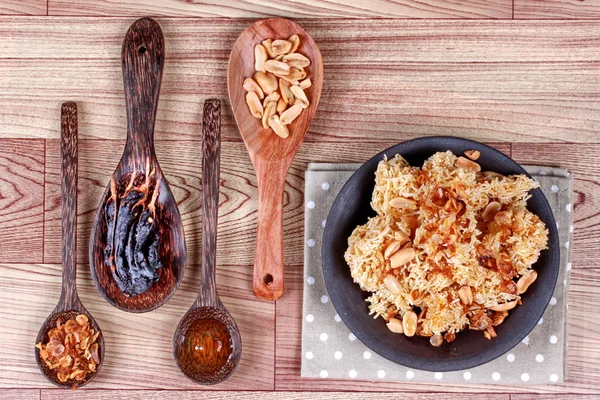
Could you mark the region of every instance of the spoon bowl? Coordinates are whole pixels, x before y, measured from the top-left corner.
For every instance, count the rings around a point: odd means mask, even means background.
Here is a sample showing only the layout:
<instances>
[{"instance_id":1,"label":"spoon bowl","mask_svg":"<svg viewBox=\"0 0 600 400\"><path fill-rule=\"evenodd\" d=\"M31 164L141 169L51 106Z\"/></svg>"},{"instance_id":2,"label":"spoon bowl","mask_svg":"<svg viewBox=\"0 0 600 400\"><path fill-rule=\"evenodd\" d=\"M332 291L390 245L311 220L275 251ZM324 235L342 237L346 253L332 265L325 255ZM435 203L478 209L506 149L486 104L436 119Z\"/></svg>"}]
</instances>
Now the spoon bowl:
<instances>
[{"instance_id":1,"label":"spoon bowl","mask_svg":"<svg viewBox=\"0 0 600 400\"><path fill-rule=\"evenodd\" d=\"M267 300L275 300L282 295L284 286L283 279L283 196L287 172L316 112L319 102L322 88L323 76L322 58L318 47L309 34L295 22L281 18L258 20L243 31L236 41L231 52L228 68L228 92L235 119L252 161L257 176L259 204L258 209L257 238L253 282L254 293L260 298ZM252 116L246 103L243 85L245 78L254 76L254 47L266 39L285 39L296 34L300 39L300 45L296 51L310 59L311 65L307 67L307 77L311 79L312 85L305 92L310 104L288 127L289 135L285 140L268 129L264 129L260 120Z\"/></svg>"},{"instance_id":2,"label":"spoon bowl","mask_svg":"<svg viewBox=\"0 0 600 400\"><path fill-rule=\"evenodd\" d=\"M177 327L174 337L174 354L178 367L187 377L196 382L207 385L217 384L227 379L235 370L241 358L241 339L237 325L230 314L219 301L219 306L192 307L184 316ZM206 344L203 347L199 343Z\"/></svg>"},{"instance_id":3,"label":"spoon bowl","mask_svg":"<svg viewBox=\"0 0 600 400\"><path fill-rule=\"evenodd\" d=\"M62 104L61 117L61 169L62 245L62 290L58 304L42 325L36 339L36 343L47 343L49 339L48 334L51 329L56 327L58 320L64 322L81 314L86 315L93 330L100 333L97 339L99 363L96 367L95 372L86 375L83 381L71 379L61 383L55 372L51 370L41 359L39 349L35 347L35 358L40 370L49 381L62 388L71 388L75 385L79 387L84 386L96 376L102 364L104 356L104 340L100 328L89 312L85 309L78 296L76 286L76 234L77 212L77 170L78 152L77 129L77 108L75 103L70 102Z\"/></svg>"},{"instance_id":4,"label":"spoon bowl","mask_svg":"<svg viewBox=\"0 0 600 400\"><path fill-rule=\"evenodd\" d=\"M219 100L212 99L205 101L203 119L202 204L203 215L202 220L202 250L201 285L200 292L195 302L179 323L173 338L174 357L180 370L190 379L200 384L211 385L224 381L234 372L241 358L242 345L239 330L233 318L221 302L217 293L215 279L217 228L219 197L220 149L220 118L221 112Z\"/></svg>"},{"instance_id":5,"label":"spoon bowl","mask_svg":"<svg viewBox=\"0 0 600 400\"><path fill-rule=\"evenodd\" d=\"M149 18L143 18L136 21L129 29L123 42L122 59L128 126L127 142L121 159L102 197L94 222L89 246L90 264L93 279L98 290L109 303L122 310L132 312L146 312L160 307L173 295L183 278L186 259L186 250L182 220L175 199L163 174L155 154L154 141L154 127L164 61L164 40L159 24ZM148 252L140 263L157 258L162 266L156 269L156 276L148 288L126 293L120 288L114 276L113 267L107 265L105 251L108 242L109 228L106 210L113 199L121 199L121 193L132 186L145 188L148 195L145 208L153 207L152 218L147 221L154 226L158 243L157 257Z\"/></svg>"}]
</instances>

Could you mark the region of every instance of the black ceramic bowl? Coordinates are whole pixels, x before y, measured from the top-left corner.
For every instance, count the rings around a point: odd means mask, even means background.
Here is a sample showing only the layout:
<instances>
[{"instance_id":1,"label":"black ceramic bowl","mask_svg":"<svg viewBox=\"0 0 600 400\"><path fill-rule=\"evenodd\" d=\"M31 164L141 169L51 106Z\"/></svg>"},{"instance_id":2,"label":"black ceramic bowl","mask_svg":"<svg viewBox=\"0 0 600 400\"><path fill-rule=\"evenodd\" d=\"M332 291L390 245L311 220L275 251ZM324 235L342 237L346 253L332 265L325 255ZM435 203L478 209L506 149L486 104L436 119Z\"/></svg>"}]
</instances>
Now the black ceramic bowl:
<instances>
[{"instance_id":1,"label":"black ceramic bowl","mask_svg":"<svg viewBox=\"0 0 600 400\"><path fill-rule=\"evenodd\" d=\"M394 362L412 368L430 371L451 371L471 368L493 360L511 349L527 336L541 318L553 294L559 270L559 249L557 228L551 209L543 193L538 189L532 190L528 205L528 209L539 216L549 229L548 249L543 251L534 267L538 273L538 278L522 296L523 304L512 310L505 322L496 328L498 336L489 341L480 331L464 330L457 334L455 341L436 348L430 345L428 338L415 336L411 338L389 331L382 318L374 319L368 314L367 292L363 292L353 280L343 256L348 247L347 240L356 226L366 223L369 217L376 215L370 206L376 168L386 154L389 159L398 153L412 165L421 167L424 161L436 152L449 150L458 156L467 150L480 150L481 156L477 161L484 171L494 171L504 175L527 174L523 168L509 157L490 147L474 141L453 137L427 137L404 142L377 154L358 169L344 185L333 204L328 217L323 239L322 256L324 277L329 296L338 314L351 331L361 342L380 355Z\"/></svg>"}]
</instances>

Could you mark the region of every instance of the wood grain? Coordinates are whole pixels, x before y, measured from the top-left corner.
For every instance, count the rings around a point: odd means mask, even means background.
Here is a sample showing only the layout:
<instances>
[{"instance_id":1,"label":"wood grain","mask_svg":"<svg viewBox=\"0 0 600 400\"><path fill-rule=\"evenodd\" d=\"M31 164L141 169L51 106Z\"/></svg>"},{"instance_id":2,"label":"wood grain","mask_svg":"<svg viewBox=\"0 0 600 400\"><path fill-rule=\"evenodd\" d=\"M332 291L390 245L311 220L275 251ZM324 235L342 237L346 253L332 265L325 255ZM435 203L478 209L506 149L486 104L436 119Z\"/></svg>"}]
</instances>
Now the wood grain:
<instances>
[{"instance_id":1,"label":"wood grain","mask_svg":"<svg viewBox=\"0 0 600 400\"><path fill-rule=\"evenodd\" d=\"M150 0L127 0L123 1L107 0L48 0L49 15L122 16L137 16L141 14L157 16L177 16L254 18L280 16L290 18L328 18L333 17L356 18L372 17L403 18L512 18L512 2L508 0L496 0L484 1L470 0L458 2L445 2L437 0L414 1L410 0L377 0L366 2L355 0L340 2L324 2L316 0L309 0L301 2L290 2L279 0L270 0L259 2L250 2L239 0L224 0L217 2L202 0L197 1L165 0L159 2Z\"/></svg>"},{"instance_id":2,"label":"wood grain","mask_svg":"<svg viewBox=\"0 0 600 400\"><path fill-rule=\"evenodd\" d=\"M198 265L189 265L185 278L179 290L166 305L151 313L137 314L118 312L100 296L91 281L89 270L80 267L77 283L81 299L101 327L104 336L106 351L102 369L89 388L130 389L199 389L198 385L186 378L178 369L172 355L172 336L179 320L194 301L200 282ZM38 328L57 302L60 291L61 266L52 264L1 264L0 269L0 331L0 388L42 388L50 385L37 369L33 355L33 347ZM274 360L274 304L256 301L251 291L251 266L219 266L217 270L217 284L222 301L236 320L244 340L244 353L236 373L226 382L212 388L216 390L228 390L243 387L249 390L273 390Z\"/></svg>"},{"instance_id":3,"label":"wood grain","mask_svg":"<svg viewBox=\"0 0 600 400\"><path fill-rule=\"evenodd\" d=\"M47 15L47 0L2 0L0 3L0 15Z\"/></svg>"},{"instance_id":4,"label":"wood grain","mask_svg":"<svg viewBox=\"0 0 600 400\"><path fill-rule=\"evenodd\" d=\"M11 139L0 141L0 260L7 262L42 262L43 254L44 221L43 208L44 186L44 161L45 157L43 140L27 140ZM59 107L54 112L55 129L59 129Z\"/></svg>"},{"instance_id":5,"label":"wood grain","mask_svg":"<svg viewBox=\"0 0 600 400\"><path fill-rule=\"evenodd\" d=\"M41 396L40 389L0 389L0 398L4 399L15 400L39 400Z\"/></svg>"},{"instance_id":6,"label":"wood grain","mask_svg":"<svg viewBox=\"0 0 600 400\"><path fill-rule=\"evenodd\" d=\"M514 19L596 19L600 18L600 0L514 0Z\"/></svg>"},{"instance_id":7,"label":"wood grain","mask_svg":"<svg viewBox=\"0 0 600 400\"><path fill-rule=\"evenodd\" d=\"M365 138L386 141L430 135L457 135L478 140L514 142L596 142L600 124L600 101L596 93L600 82L600 61L596 53L600 42L600 32L595 21L509 21L305 20L301 24L313 36L323 55L325 81L319 108L305 141L314 141ZM0 20L0 32L5 38L0 44L0 136L58 138L54 113L64 99L77 100L80 110L80 130L82 138L124 139L126 123L119 58L121 38L131 20L123 18L53 18L31 20L8 18ZM226 99L226 62L235 39L250 21L211 19L206 20L166 18L160 20L167 46L164 77L155 128L157 140L193 139L201 129L199 115L202 103L208 96L223 100L223 141L241 140ZM26 87L36 94L33 98L22 90Z\"/></svg>"},{"instance_id":8,"label":"wood grain","mask_svg":"<svg viewBox=\"0 0 600 400\"><path fill-rule=\"evenodd\" d=\"M373 399L373 393L324 392L320 393L292 391L283 393L273 392L252 392L248 391L228 392L210 392L188 391L165 392L100 390L85 392L86 399L95 400L109 398L115 400L193 400L225 400L234 399L257 400L278 400L284 398L288 400L369 400ZM435 400L439 399L440 394L430 393L408 394L378 393L376 399L387 400ZM509 400L509 394L456 394L452 398L456 400ZM77 392L63 393L53 390L42 390L41 400L67 400L80 399L83 395Z\"/></svg>"},{"instance_id":9,"label":"wood grain","mask_svg":"<svg viewBox=\"0 0 600 400\"><path fill-rule=\"evenodd\" d=\"M600 149L600 144L594 144L582 147L572 144L557 144L553 143L541 145L520 143L513 145L513 157L517 162L538 165L560 166L566 168L573 174L574 182L574 198L572 208L574 213L573 268L597 268L600 257L600 177L598 173L598 168Z\"/></svg>"}]
</instances>

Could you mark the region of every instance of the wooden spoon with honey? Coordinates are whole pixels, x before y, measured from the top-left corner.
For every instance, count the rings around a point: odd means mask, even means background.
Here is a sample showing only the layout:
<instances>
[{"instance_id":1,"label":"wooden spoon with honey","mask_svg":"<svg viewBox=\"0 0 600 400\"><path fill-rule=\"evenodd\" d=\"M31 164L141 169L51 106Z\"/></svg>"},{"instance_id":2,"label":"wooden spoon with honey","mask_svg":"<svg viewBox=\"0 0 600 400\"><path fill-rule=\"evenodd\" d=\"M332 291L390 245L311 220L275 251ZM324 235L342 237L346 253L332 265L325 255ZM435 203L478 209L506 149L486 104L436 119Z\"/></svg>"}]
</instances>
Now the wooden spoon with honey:
<instances>
[{"instance_id":1,"label":"wooden spoon with honey","mask_svg":"<svg viewBox=\"0 0 600 400\"><path fill-rule=\"evenodd\" d=\"M76 318L82 314L86 316L89 324L94 333L99 333L96 340L97 346L94 357L98 362L93 371L89 371L82 377L59 377L58 372L65 373L59 368L50 368L40 355L41 349L36 346L35 353L36 360L40 369L49 381L62 388L72 388L84 386L96 376L102 363L104 355L104 340L99 326L82 304L77 293L76 284L76 235L77 213L77 171L78 151L77 128L77 108L75 103L63 103L62 108L61 137L61 169L62 245L62 289L59 303L43 324L37 336L36 343L46 345L49 341L49 331L59 325L63 325L68 321ZM65 345L63 351L56 356L69 356Z\"/></svg>"},{"instance_id":2,"label":"wooden spoon with honey","mask_svg":"<svg viewBox=\"0 0 600 400\"><path fill-rule=\"evenodd\" d=\"M127 140L122 157L101 200L95 219L89 245L90 260L92 276L98 290L109 303L120 309L131 312L147 312L164 304L175 292L183 277L186 260L186 250L182 221L176 202L157 160L154 145L154 127L165 55L163 34L158 23L149 18L142 18L132 24L125 37L122 49L122 64L128 127Z\"/></svg>"},{"instance_id":3,"label":"wooden spoon with honey","mask_svg":"<svg viewBox=\"0 0 600 400\"><path fill-rule=\"evenodd\" d=\"M174 357L181 371L192 380L201 384L210 385L222 382L232 374L240 361L242 346L239 330L233 318L218 297L215 279L217 228L219 199L220 147L220 100L206 100L204 105L203 132L202 191L202 258L200 292L195 302L179 323L174 335Z\"/></svg>"},{"instance_id":4,"label":"wooden spoon with honey","mask_svg":"<svg viewBox=\"0 0 600 400\"><path fill-rule=\"evenodd\" d=\"M258 209L257 238L253 282L254 293L260 298L267 300L275 300L281 296L284 288L283 275L284 263L283 240L283 197L287 172L316 112L321 95L323 75L322 60L319 49L309 34L295 22L284 18L259 20L245 29L236 41L231 52L228 69L228 90L232 108L239 129L245 143L257 175L259 204ZM311 79L313 85L305 91L310 104L288 127L290 135L285 139L278 136L270 129L264 129L261 120L252 116L245 99L246 93L243 87L244 78L255 76L255 62L254 49L256 45L267 39L285 39L297 34L300 40L300 45L296 51L308 57L311 63L307 69L307 77Z\"/></svg>"}]
</instances>

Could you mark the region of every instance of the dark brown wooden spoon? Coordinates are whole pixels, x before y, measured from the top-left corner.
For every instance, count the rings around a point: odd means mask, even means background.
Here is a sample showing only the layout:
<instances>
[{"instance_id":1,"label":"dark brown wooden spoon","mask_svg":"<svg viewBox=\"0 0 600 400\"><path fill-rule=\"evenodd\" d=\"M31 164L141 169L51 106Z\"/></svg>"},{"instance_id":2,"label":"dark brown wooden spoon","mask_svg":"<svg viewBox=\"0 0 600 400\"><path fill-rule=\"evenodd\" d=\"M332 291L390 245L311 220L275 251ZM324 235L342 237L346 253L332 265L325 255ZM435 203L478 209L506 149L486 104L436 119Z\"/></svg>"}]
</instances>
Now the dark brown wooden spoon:
<instances>
[{"instance_id":1,"label":"dark brown wooden spoon","mask_svg":"<svg viewBox=\"0 0 600 400\"><path fill-rule=\"evenodd\" d=\"M284 288L283 275L284 263L283 240L283 199L285 182L288 170L314 116L320 100L323 76L322 59L317 45L308 33L296 23L286 19L279 18L259 20L244 30L235 43L231 52L228 69L228 92L235 118L256 172L258 185L258 216L256 249L253 282L254 293L260 298L267 300L275 300L282 295ZM310 104L289 127L289 137L282 139L269 129L264 129L260 119L252 117L245 100L246 91L242 87L245 78L254 76L254 48L264 40L288 38L296 33L300 39L300 46L297 51L310 59L312 64L306 69L313 85L305 91Z\"/></svg>"},{"instance_id":2,"label":"dark brown wooden spoon","mask_svg":"<svg viewBox=\"0 0 600 400\"><path fill-rule=\"evenodd\" d=\"M209 385L220 383L226 379L234 372L241 358L242 345L239 330L234 320L220 300L217 293L215 279L217 228L219 197L220 139L221 112L219 100L211 99L204 102L203 131L202 192L203 199L202 212L202 250L201 285L199 294L195 302L181 320L175 332L173 342L175 359L181 371L192 380L200 384Z\"/></svg>"},{"instance_id":3,"label":"dark brown wooden spoon","mask_svg":"<svg viewBox=\"0 0 600 400\"><path fill-rule=\"evenodd\" d=\"M182 221L176 202L157 160L154 145L154 126L165 55L163 34L158 23L149 18L141 18L131 25L124 39L122 50L122 61L128 128L127 142L121 159L103 196L95 218L89 245L90 260L92 276L97 288L109 303L120 309L131 312L147 312L164 304L175 292L183 278L186 259L186 248ZM111 182L116 182L117 191L126 185L133 173L140 177L151 176L150 183L154 182L158 195L154 206L156 211L153 222L158 228L158 258L162 264L162 268L157 269L158 279L143 293L135 295L126 295L119 288L105 260L104 251L107 245L107 225L105 207L111 195Z\"/></svg>"},{"instance_id":4,"label":"dark brown wooden spoon","mask_svg":"<svg viewBox=\"0 0 600 400\"><path fill-rule=\"evenodd\" d=\"M101 332L99 326L82 304L78 296L76 286L76 235L77 213L77 163L78 159L77 122L77 107L75 103L70 102L62 104L61 117L61 163L62 241L62 289L59 301L56 307L43 324L36 339L36 343L47 343L49 330L56 327L58 320L64 322L81 314L85 314L88 318L90 325L95 332ZM95 372L87 375L83 381L77 381L71 378L65 382L60 382L55 371L49 369L47 365L41 360L39 350L36 346L35 353L36 361L40 369L49 381L58 386L64 388L80 387L86 384L96 376L102 364L104 353L104 341L102 333L97 337L99 362Z\"/></svg>"}]
</instances>

